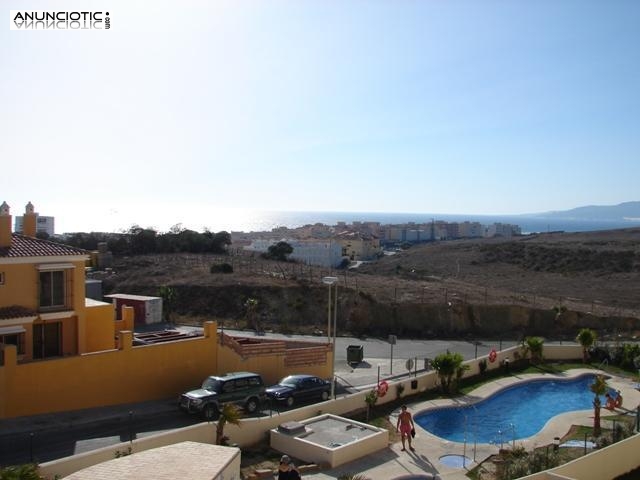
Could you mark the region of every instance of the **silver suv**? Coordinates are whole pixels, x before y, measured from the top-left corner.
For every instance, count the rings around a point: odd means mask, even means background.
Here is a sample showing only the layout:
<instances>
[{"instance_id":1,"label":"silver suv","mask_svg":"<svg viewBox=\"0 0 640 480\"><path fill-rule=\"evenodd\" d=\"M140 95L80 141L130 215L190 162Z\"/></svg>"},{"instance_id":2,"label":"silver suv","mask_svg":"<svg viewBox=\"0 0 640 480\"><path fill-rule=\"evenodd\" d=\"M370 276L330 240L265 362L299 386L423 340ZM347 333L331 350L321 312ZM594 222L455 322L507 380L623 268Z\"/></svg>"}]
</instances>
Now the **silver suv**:
<instances>
[{"instance_id":1,"label":"silver suv","mask_svg":"<svg viewBox=\"0 0 640 480\"><path fill-rule=\"evenodd\" d=\"M191 413L200 413L208 419L217 418L223 404L232 403L244 408L250 414L255 413L266 398L265 387L262 379L259 374L247 372L237 372L219 376L211 376L204 380L201 388L182 394L179 400L179 405L182 410Z\"/></svg>"}]
</instances>

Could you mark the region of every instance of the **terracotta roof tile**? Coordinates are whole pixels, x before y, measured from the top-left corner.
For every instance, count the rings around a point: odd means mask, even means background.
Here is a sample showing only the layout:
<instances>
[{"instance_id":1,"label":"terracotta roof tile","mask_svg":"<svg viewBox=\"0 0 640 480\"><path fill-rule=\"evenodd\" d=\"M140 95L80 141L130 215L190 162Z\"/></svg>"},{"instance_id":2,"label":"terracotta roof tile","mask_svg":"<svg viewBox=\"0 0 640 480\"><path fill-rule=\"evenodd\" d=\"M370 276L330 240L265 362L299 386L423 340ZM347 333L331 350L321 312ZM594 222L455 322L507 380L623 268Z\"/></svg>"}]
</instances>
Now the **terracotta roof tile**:
<instances>
[{"instance_id":1,"label":"terracotta roof tile","mask_svg":"<svg viewBox=\"0 0 640 480\"><path fill-rule=\"evenodd\" d=\"M9 247L0 247L0 258L34 257L49 256L66 256L89 255L90 251L57 243L13 233L12 236L12 245Z\"/></svg>"},{"instance_id":2,"label":"terracotta roof tile","mask_svg":"<svg viewBox=\"0 0 640 480\"><path fill-rule=\"evenodd\" d=\"M31 309L22 306L12 305L14 306L0 307L0 320L18 318L27 317L37 315L37 312Z\"/></svg>"}]
</instances>

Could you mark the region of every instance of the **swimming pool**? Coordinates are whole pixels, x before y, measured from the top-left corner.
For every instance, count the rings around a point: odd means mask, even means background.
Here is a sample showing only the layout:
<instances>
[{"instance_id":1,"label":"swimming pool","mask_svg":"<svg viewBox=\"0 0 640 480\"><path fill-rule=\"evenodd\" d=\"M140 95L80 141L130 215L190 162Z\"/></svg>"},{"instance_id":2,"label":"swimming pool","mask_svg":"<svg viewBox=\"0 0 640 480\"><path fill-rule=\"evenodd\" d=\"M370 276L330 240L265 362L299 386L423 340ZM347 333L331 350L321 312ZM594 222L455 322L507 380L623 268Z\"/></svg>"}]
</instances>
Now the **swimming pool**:
<instances>
[{"instance_id":1,"label":"swimming pool","mask_svg":"<svg viewBox=\"0 0 640 480\"><path fill-rule=\"evenodd\" d=\"M414 421L423 428L436 436L456 442L503 443L532 436L540 431L549 419L561 413L594 408L592 403L594 396L589 387L596 376L588 374L570 380L558 379L538 379L520 383L502 390L479 402L464 406L446 407L429 410L415 415Z\"/></svg>"}]
</instances>

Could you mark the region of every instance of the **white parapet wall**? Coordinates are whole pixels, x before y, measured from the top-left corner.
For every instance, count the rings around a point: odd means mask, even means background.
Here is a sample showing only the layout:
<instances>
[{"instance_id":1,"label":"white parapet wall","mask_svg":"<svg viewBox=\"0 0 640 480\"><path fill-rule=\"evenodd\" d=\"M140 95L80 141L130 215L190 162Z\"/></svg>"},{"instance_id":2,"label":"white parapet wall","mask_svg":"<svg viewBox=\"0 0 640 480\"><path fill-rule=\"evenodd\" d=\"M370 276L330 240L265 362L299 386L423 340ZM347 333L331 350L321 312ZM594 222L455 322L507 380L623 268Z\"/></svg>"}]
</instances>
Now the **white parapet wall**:
<instances>
[{"instance_id":1,"label":"white parapet wall","mask_svg":"<svg viewBox=\"0 0 640 480\"><path fill-rule=\"evenodd\" d=\"M388 430L380 428L331 414L326 414L299 422L290 422L270 430L270 443L272 448L296 458L309 462L334 468L357 459L374 453L388 447L389 435Z\"/></svg>"},{"instance_id":2,"label":"white parapet wall","mask_svg":"<svg viewBox=\"0 0 640 480\"><path fill-rule=\"evenodd\" d=\"M639 467L640 433L633 436L568 463L547 471L524 477L520 480L548 480L555 479L578 480L611 480L630 472Z\"/></svg>"}]
</instances>

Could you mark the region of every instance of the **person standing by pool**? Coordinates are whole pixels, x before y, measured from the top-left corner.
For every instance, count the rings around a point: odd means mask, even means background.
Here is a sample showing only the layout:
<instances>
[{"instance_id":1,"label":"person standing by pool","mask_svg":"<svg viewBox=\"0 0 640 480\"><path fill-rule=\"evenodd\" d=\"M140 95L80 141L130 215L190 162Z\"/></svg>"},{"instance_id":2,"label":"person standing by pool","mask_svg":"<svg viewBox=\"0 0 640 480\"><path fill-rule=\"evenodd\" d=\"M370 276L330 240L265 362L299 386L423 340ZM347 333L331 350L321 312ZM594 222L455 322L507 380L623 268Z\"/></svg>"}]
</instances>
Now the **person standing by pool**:
<instances>
[{"instance_id":1,"label":"person standing by pool","mask_svg":"<svg viewBox=\"0 0 640 480\"><path fill-rule=\"evenodd\" d=\"M405 441L408 440L409 449L412 451L415 449L412 446L412 438L411 431L415 428L413 420L411 413L407 411L407 406L402 404L401 411L398 417L396 429L401 435L402 447L402 451L406 451L405 445Z\"/></svg>"}]
</instances>

